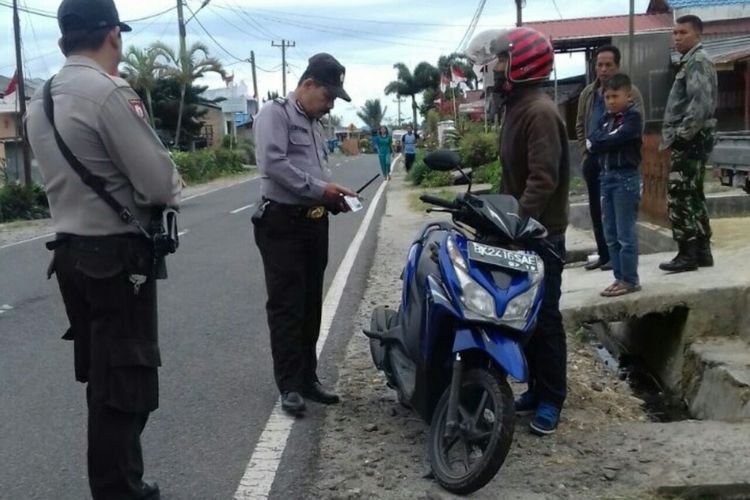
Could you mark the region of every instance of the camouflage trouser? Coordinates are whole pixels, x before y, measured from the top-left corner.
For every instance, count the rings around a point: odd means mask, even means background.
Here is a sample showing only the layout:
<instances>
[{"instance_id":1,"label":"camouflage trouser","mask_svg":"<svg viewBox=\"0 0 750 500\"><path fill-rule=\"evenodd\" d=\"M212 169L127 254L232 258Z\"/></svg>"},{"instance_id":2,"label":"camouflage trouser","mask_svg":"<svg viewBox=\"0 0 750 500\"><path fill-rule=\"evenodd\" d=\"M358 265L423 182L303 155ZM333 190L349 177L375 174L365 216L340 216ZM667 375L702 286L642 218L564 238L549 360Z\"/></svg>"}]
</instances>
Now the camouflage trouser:
<instances>
[{"instance_id":1,"label":"camouflage trouser","mask_svg":"<svg viewBox=\"0 0 750 500\"><path fill-rule=\"evenodd\" d=\"M693 140L687 143L673 145L671 152L671 168L669 177L667 202L669 218L671 222L674 240L680 242L692 241L698 238L710 238L712 234L709 219L704 191L704 182L706 161L713 141L712 135L702 130Z\"/></svg>"}]
</instances>

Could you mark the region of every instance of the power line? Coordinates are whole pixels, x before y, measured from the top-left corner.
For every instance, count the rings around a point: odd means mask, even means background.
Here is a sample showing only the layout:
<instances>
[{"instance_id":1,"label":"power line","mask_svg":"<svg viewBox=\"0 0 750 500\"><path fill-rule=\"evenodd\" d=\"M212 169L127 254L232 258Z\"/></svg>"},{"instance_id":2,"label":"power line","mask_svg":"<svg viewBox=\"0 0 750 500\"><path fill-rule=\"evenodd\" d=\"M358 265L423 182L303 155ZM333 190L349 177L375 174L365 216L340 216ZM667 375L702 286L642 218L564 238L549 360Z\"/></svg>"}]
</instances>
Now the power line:
<instances>
[{"instance_id":1,"label":"power line","mask_svg":"<svg viewBox=\"0 0 750 500\"><path fill-rule=\"evenodd\" d=\"M229 51L221 44L216 40L195 15L189 5L185 4L189 11L193 14L193 18L198 24L206 34L214 43L214 44L233 59L239 62L247 62L247 58L240 58L235 55Z\"/></svg>"},{"instance_id":2,"label":"power line","mask_svg":"<svg viewBox=\"0 0 750 500\"><path fill-rule=\"evenodd\" d=\"M253 9L254 11L265 12L278 15L294 16L301 17L306 19L311 18L325 19L340 22L355 22L376 24L381 26L385 25L423 26L438 27L463 27L463 24L439 23L414 22L404 21L374 20L370 19L352 18L317 15L306 13L296 13L279 11L268 9L259 9ZM220 4L216 6L223 8Z\"/></svg>"},{"instance_id":3,"label":"power line","mask_svg":"<svg viewBox=\"0 0 750 500\"><path fill-rule=\"evenodd\" d=\"M265 41L266 39L257 35L238 26L220 14L219 11L211 6L211 9L214 14L225 22L229 25L233 27L242 33L252 37L256 39Z\"/></svg>"},{"instance_id":4,"label":"power line","mask_svg":"<svg viewBox=\"0 0 750 500\"><path fill-rule=\"evenodd\" d=\"M47 11L40 10L40 9L24 7L18 7L19 11L44 17L55 19L57 19L57 14ZM13 5L4 1L0 1L0 6L8 7L12 9Z\"/></svg>"},{"instance_id":5,"label":"power line","mask_svg":"<svg viewBox=\"0 0 750 500\"><path fill-rule=\"evenodd\" d=\"M562 21L563 17L563 16L556 2L556 0L552 0L553 5L559 16Z\"/></svg>"},{"instance_id":6,"label":"power line","mask_svg":"<svg viewBox=\"0 0 750 500\"><path fill-rule=\"evenodd\" d=\"M281 24L283 24L307 30L346 36L350 38L389 44L409 47L430 48L436 48L434 44L429 45L412 43L404 43L388 39L368 37L359 35L355 32L349 33L340 29L325 27L316 27L307 23L299 23L294 21L281 19L270 16L261 15L259 17ZM436 47L438 48L445 48L447 47Z\"/></svg>"},{"instance_id":7,"label":"power line","mask_svg":"<svg viewBox=\"0 0 750 500\"><path fill-rule=\"evenodd\" d=\"M246 19L251 24L262 34L272 40L278 38L284 38L267 29L259 23L251 16L246 13L242 7L233 2L234 7L225 6L225 7L218 5L215 7L221 8L228 9Z\"/></svg>"},{"instance_id":8,"label":"power line","mask_svg":"<svg viewBox=\"0 0 750 500\"><path fill-rule=\"evenodd\" d=\"M57 14L53 12L43 10L36 8L30 8L27 6L19 7L17 10L30 14L57 20ZM145 21L164 14L172 10L176 9L176 7L171 7L171 8L146 16L139 18L122 21L128 23L135 23ZM0 1L0 6L13 8L12 4L8 3L4 1Z\"/></svg>"},{"instance_id":9,"label":"power line","mask_svg":"<svg viewBox=\"0 0 750 500\"><path fill-rule=\"evenodd\" d=\"M465 33L454 52L461 52L463 51L473 35L476 28L484 7L486 3L486 0L480 0L479 4L469 24Z\"/></svg>"},{"instance_id":10,"label":"power line","mask_svg":"<svg viewBox=\"0 0 750 500\"><path fill-rule=\"evenodd\" d=\"M162 15L172 11L178 7L174 6L176 7L171 7L162 11L146 16L140 18L127 20L122 22L129 23L135 23L144 21L159 17Z\"/></svg>"}]
</instances>

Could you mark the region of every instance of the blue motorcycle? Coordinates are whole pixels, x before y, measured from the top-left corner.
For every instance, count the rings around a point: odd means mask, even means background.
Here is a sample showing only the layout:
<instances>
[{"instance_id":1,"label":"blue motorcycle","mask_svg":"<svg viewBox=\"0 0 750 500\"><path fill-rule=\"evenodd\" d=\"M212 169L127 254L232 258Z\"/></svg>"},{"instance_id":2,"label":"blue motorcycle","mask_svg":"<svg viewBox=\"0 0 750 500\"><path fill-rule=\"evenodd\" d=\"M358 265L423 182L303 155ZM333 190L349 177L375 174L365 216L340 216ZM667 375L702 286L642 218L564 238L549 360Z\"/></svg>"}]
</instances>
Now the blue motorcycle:
<instances>
[{"instance_id":1,"label":"blue motorcycle","mask_svg":"<svg viewBox=\"0 0 750 500\"><path fill-rule=\"evenodd\" d=\"M395 389L400 402L418 412L430 425L428 453L434 478L447 490L461 495L475 491L492 479L504 462L512 442L515 420L513 397L507 376L522 382L527 381L527 367L522 347L534 329L544 291L544 265L540 254L551 251L546 239L546 229L534 219L520 216L517 200L508 195L472 193L470 187L451 201L428 195L419 197L423 202L436 206L427 212L450 212L452 220L425 224L410 248L402 276L403 285L399 310L379 305L372 314L370 328L366 330L374 363L386 376L389 387ZM427 156L424 161L430 169L445 171L459 167L459 156L450 151L437 151Z\"/></svg>"}]
</instances>

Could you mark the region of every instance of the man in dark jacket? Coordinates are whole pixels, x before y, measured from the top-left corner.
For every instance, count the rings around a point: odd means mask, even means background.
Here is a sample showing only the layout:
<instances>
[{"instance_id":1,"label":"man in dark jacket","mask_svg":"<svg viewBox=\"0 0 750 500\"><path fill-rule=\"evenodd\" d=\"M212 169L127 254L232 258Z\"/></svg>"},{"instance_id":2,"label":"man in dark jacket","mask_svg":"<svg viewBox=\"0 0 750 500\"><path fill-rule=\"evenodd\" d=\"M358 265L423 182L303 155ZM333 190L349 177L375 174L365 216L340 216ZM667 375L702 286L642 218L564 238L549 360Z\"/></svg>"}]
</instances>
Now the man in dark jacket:
<instances>
[{"instance_id":1,"label":"man in dark jacket","mask_svg":"<svg viewBox=\"0 0 750 500\"><path fill-rule=\"evenodd\" d=\"M516 413L535 413L530 425L533 433L543 435L555 432L566 395L566 341L559 306L565 250L565 235L568 219L569 161L566 131L556 106L542 88L541 83L549 78L555 58L550 43L540 32L527 28L515 28L510 30L494 30L478 34L469 46L469 57L475 64L486 65L485 87L490 79L493 103L505 111L500 138L500 156L503 167L502 191L518 199L522 216L532 216L546 226L554 251L542 256L545 267L545 289L536 329L525 349L529 370L529 389L516 403Z\"/></svg>"}]
</instances>

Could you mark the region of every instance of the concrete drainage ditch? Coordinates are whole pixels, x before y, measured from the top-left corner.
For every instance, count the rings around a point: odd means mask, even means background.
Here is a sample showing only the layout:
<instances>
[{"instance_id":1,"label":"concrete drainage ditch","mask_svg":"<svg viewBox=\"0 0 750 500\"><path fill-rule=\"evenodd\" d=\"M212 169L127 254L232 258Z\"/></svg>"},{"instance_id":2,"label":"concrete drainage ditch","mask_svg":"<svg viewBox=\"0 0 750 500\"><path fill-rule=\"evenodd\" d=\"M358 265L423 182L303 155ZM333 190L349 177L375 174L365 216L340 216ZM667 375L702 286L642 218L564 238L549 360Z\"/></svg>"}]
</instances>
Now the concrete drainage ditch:
<instances>
[{"instance_id":1,"label":"concrete drainage ditch","mask_svg":"<svg viewBox=\"0 0 750 500\"><path fill-rule=\"evenodd\" d=\"M614 369L622 379L627 379L637 396L645 401L645 409L652 419L664 422L689 419L733 421L750 417L750 333L748 329L750 292L744 286L717 290L703 299L612 321L599 321L587 322L584 327L605 363Z\"/></svg>"}]
</instances>

